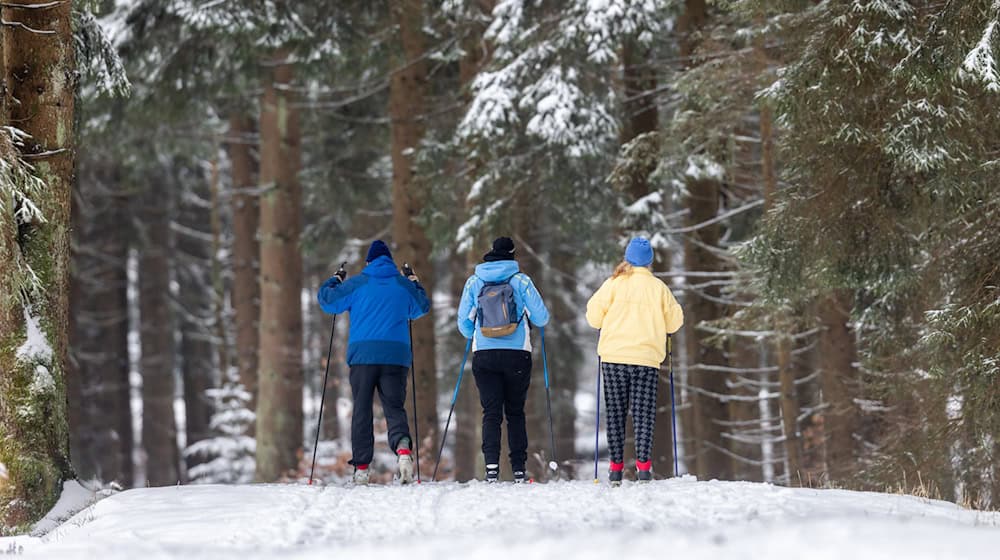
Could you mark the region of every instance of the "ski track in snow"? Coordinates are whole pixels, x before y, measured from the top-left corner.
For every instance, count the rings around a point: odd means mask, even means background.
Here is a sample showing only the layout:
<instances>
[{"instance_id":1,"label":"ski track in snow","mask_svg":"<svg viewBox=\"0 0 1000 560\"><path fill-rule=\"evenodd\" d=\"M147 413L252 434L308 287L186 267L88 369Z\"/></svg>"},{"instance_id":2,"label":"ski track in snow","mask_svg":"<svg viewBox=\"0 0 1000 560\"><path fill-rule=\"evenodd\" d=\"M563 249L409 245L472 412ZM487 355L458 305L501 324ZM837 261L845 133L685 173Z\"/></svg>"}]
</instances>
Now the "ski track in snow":
<instances>
[{"instance_id":1,"label":"ski track in snow","mask_svg":"<svg viewBox=\"0 0 1000 560\"><path fill-rule=\"evenodd\" d=\"M641 485L629 483L618 489L581 481L544 484L427 483L415 486L326 487L297 485L189 486L139 489L123 492L96 503L40 539L23 537L0 539L0 553L13 543L24 547L24 558L101 559L204 559L397 557L412 560L452 558L497 559L606 559L624 554L676 558L867 559L996 558L1000 542L1000 514L968 511L953 504L909 496L832 490L791 489L764 484L733 482L699 482L687 477Z\"/></svg>"}]
</instances>

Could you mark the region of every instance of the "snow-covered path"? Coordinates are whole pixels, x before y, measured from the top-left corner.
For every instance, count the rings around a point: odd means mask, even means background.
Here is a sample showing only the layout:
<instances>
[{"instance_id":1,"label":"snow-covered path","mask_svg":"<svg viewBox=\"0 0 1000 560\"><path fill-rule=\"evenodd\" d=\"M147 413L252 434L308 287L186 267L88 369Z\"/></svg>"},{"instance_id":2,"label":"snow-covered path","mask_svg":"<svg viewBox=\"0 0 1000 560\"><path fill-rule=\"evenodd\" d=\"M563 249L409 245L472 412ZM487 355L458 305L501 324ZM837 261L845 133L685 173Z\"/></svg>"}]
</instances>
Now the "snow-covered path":
<instances>
[{"instance_id":1,"label":"snow-covered path","mask_svg":"<svg viewBox=\"0 0 1000 560\"><path fill-rule=\"evenodd\" d=\"M226 486L188 486L130 490L98 502L41 539L16 538L26 556L67 559L104 558L156 559L345 558L397 558L411 560L458 558L518 560L545 559L673 558L691 560L706 558L847 559L997 558L1000 547L1000 514L977 513L946 503L905 496L830 490L789 489L762 484L726 482L699 482L686 478L613 489L587 482L521 485L449 484L355 488L282 485ZM13 539L0 539L0 549L6 549Z\"/></svg>"}]
</instances>

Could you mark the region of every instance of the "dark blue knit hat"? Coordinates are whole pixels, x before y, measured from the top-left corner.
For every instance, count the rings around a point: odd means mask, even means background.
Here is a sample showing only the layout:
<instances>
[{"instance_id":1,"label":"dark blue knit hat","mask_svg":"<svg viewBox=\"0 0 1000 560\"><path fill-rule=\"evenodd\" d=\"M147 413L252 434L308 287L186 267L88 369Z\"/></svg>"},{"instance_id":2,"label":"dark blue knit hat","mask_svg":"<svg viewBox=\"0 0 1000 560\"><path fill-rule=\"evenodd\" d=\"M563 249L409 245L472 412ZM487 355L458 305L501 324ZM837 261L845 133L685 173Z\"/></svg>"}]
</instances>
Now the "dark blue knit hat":
<instances>
[{"instance_id":1,"label":"dark blue knit hat","mask_svg":"<svg viewBox=\"0 0 1000 560\"><path fill-rule=\"evenodd\" d=\"M653 250L648 240L641 237L635 237L630 241L625 253L625 258L628 263L634 266L638 266L642 267L649 266L653 261Z\"/></svg>"},{"instance_id":2,"label":"dark blue knit hat","mask_svg":"<svg viewBox=\"0 0 1000 560\"><path fill-rule=\"evenodd\" d=\"M370 263L380 256L388 256L391 260L392 256L391 253L387 245L382 240L376 240L371 245L367 253L366 262Z\"/></svg>"}]
</instances>

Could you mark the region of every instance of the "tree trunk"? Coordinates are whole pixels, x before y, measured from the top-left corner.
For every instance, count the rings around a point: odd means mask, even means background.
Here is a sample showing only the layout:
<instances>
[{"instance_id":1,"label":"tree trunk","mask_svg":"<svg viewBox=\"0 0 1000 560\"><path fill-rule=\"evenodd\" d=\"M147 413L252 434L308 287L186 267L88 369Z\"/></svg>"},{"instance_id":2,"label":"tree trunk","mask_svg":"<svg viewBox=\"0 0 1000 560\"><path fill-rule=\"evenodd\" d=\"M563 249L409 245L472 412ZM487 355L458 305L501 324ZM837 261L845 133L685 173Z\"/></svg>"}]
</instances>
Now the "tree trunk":
<instances>
[{"instance_id":1,"label":"tree trunk","mask_svg":"<svg viewBox=\"0 0 1000 560\"><path fill-rule=\"evenodd\" d=\"M731 462L726 453L726 442L723 437L723 423L729 420L728 405L719 397L728 393L725 375L715 371L694 370L689 380L693 388L692 396L696 461L696 472L700 479L727 479L731 477ZM708 342L709 334L697 329L700 323L720 318L724 312L723 306L712 300L721 296L719 287L708 286L702 289L703 294L690 289L685 312L690 331L686 340L689 363L695 364L727 366L724 352ZM720 236L720 227L716 224L695 230L685 241L685 258L686 270L708 272L721 270L719 260L705 247L717 247ZM719 206L719 183L713 178L689 178L687 186L689 214L688 225L694 225L711 219L717 215ZM689 284L699 284L698 278L689 278Z\"/></svg>"},{"instance_id":2,"label":"tree trunk","mask_svg":"<svg viewBox=\"0 0 1000 560\"><path fill-rule=\"evenodd\" d=\"M169 219L171 200L168 184L164 177L167 169L157 169L147 187L138 197L137 228L141 242L139 264L140 334L143 413L142 418L142 443L146 453L146 479L150 486L176 485L180 478L176 421L174 410L175 387L174 370L174 342L173 319L170 289L170 223Z\"/></svg>"},{"instance_id":3,"label":"tree trunk","mask_svg":"<svg viewBox=\"0 0 1000 560\"><path fill-rule=\"evenodd\" d=\"M270 72L264 79L264 90L261 106L261 155L260 182L263 193L260 202L260 242L261 294L257 423L257 481L273 481L297 467L303 445L302 374L301 354L303 345L301 303L303 265L299 244L301 225L301 192L297 177L301 160L298 112L292 105L293 95L290 90L293 68L287 61L288 51L278 52L268 65Z\"/></svg>"},{"instance_id":4,"label":"tree trunk","mask_svg":"<svg viewBox=\"0 0 1000 560\"><path fill-rule=\"evenodd\" d=\"M399 30L398 53L392 66L398 69L391 76L388 112L391 120L392 203L392 236L397 264L409 263L420 277L429 297L433 298L435 278L431 259L431 245L424 229L417 221L423 210L427 193L415 172L415 158L425 131L423 117L426 111L427 71L423 30L423 2L419 0L402 0L392 3L392 17ZM414 418L411 410L411 431L419 421L421 437L421 456L431 464L436 458L439 433L437 409L437 378L435 348L435 314L432 306L431 312L413 325L412 345L417 399L418 417Z\"/></svg>"},{"instance_id":5,"label":"tree trunk","mask_svg":"<svg viewBox=\"0 0 1000 560\"><path fill-rule=\"evenodd\" d=\"M126 487L132 485L134 467L132 457L133 435L130 401L128 338L127 279L128 236L126 216L121 199L116 167L111 162L90 162L90 169L83 169L73 199L73 234L72 275L70 295L70 355L68 377L72 462L79 477L87 480L114 481Z\"/></svg>"},{"instance_id":6,"label":"tree trunk","mask_svg":"<svg viewBox=\"0 0 1000 560\"><path fill-rule=\"evenodd\" d=\"M775 344L780 386L780 405L787 467L786 472L789 486L801 486L803 476L801 454L801 445L798 418L800 411L798 398L795 384L797 368L793 367L791 353L792 341L785 331L779 328L779 337Z\"/></svg>"},{"instance_id":7,"label":"tree trunk","mask_svg":"<svg viewBox=\"0 0 1000 560\"><path fill-rule=\"evenodd\" d=\"M551 251L551 268L547 271L545 284L550 295L548 303L551 309L552 321L546 331L546 337L554 427L556 456L549 459L560 462L560 476L565 479L573 478L574 474L569 462L576 458L576 422L577 414L575 400L578 384L577 373L582 362L576 329L578 310L571 305L571 299L576 290L577 283L572 254L565 244L560 244ZM551 446L546 430L546 450ZM552 453L547 451L546 457Z\"/></svg>"},{"instance_id":8,"label":"tree trunk","mask_svg":"<svg viewBox=\"0 0 1000 560\"><path fill-rule=\"evenodd\" d=\"M760 404L758 398L759 387L752 383L758 376L745 373L732 373L729 378L736 386L730 391L741 399L729 401L729 412L732 425L729 431L735 437L742 435L749 440L759 437L760 427ZM735 480L762 481L761 467L757 464L761 461L761 445L753 441L734 441L729 445L734 454L732 465ZM753 341L739 340L734 343L733 365L742 370L753 370L758 368L760 345Z\"/></svg>"},{"instance_id":9,"label":"tree trunk","mask_svg":"<svg viewBox=\"0 0 1000 560\"><path fill-rule=\"evenodd\" d=\"M6 479L0 479L0 528L22 528L41 517L58 499L62 481L72 476L66 406L66 392L71 194L75 160L74 101L76 72L70 2L42 9L0 8L3 18L54 33L45 35L0 25L0 57L9 95L19 103L3 102L0 125L15 124L30 135L22 153L45 185L33 200L47 221L43 223L18 223L13 213L15 205L8 192L0 191L3 214L0 218L0 314L0 462L6 469ZM24 268L12 267L11 262L28 266L38 275L39 289L25 293L20 289L26 280ZM0 152L4 160L17 157L9 143ZM26 5L43 4L38 0L27 0Z\"/></svg>"},{"instance_id":10,"label":"tree trunk","mask_svg":"<svg viewBox=\"0 0 1000 560\"><path fill-rule=\"evenodd\" d=\"M481 410L471 369L471 355L465 365L465 371L457 400L454 420L455 438L454 456L455 460L454 471L454 479L460 483L475 479L479 472L477 465L480 454L481 432ZM475 249L465 254L453 252L451 263L452 280L450 290L454 298L452 309L458 309L465 282L477 261L473 257ZM461 357L464 352L466 339L456 332L453 339L458 358L457 365L461 365ZM458 373L456 365L456 382Z\"/></svg>"},{"instance_id":11,"label":"tree trunk","mask_svg":"<svg viewBox=\"0 0 1000 560\"><path fill-rule=\"evenodd\" d=\"M657 79L651 59L651 49L630 41L625 46L623 52L623 72L625 91L625 101L624 105L626 126L622 129L622 145L626 144L642 134L658 131L658 108L656 104L656 95L652 94L657 86ZM650 193L649 175L655 169L648 169L643 173L634 175L628 190L629 197L634 201Z\"/></svg>"},{"instance_id":12,"label":"tree trunk","mask_svg":"<svg viewBox=\"0 0 1000 560\"><path fill-rule=\"evenodd\" d=\"M257 382L257 354L259 331L260 302L258 225L259 219L258 197L254 194L257 163L252 152L254 125L252 119L247 115L236 113L230 117L229 146L233 191L232 202L233 237L232 250L232 285L231 298L234 317L235 333L236 364L240 382L254 398L247 406L252 410L256 410ZM249 435L253 435L253 424Z\"/></svg>"},{"instance_id":13,"label":"tree trunk","mask_svg":"<svg viewBox=\"0 0 1000 560\"><path fill-rule=\"evenodd\" d=\"M455 480L461 482L473 480L484 471L481 452L481 440L482 410L472 373L470 355L466 365L455 413ZM470 87L482 67L489 60L489 52L482 51L482 40L485 28L477 22L464 39L463 48L466 54L459 62L459 81L462 101L467 107L471 100ZM481 232L471 244L470 249L464 253L453 251L451 266L452 281L451 293L455 298L461 298L465 281L479 262L479 250L483 245ZM457 201L465 201L464 205L456 205L456 225L469 217L476 202L467 199L467 185L459 184L456 196ZM485 0L478 3L480 14L491 14L495 1ZM455 338L460 365L466 342L459 334ZM460 302L456 299L452 308L457 310ZM456 169L467 162L455 162ZM472 167L478 167L477 162L469 162ZM468 174L475 177L475 170Z\"/></svg>"},{"instance_id":14,"label":"tree trunk","mask_svg":"<svg viewBox=\"0 0 1000 560\"><path fill-rule=\"evenodd\" d=\"M821 327L818 350L820 369L820 383L826 408L823 420L826 443L826 464L828 475L832 481L841 481L855 472L855 437L859 428L859 411L853 399L852 386L855 381L855 368L856 352L853 334L848 324L851 301L850 295L842 292L831 295L819 304L819 316Z\"/></svg>"},{"instance_id":15,"label":"tree trunk","mask_svg":"<svg viewBox=\"0 0 1000 560\"><path fill-rule=\"evenodd\" d=\"M727 394L726 376L712 371L694 371L689 380L694 390L692 394L696 472L699 478L731 478L731 462L727 455L721 422L728 421L728 407L717 395ZM691 289L685 311L690 334L686 337L688 359L690 364L726 365L725 353L707 343L708 335L697 328L700 323L723 317L724 309L714 299L721 295L718 287L708 286L699 293ZM720 181L710 176L688 176L687 183L688 226L713 219L718 213L720 201ZM688 271L717 271L721 269L720 261L708 248L717 247L721 232L718 223L694 231L685 240L685 264ZM678 31L681 35L679 54L685 65L692 66L696 64L693 58L698 41L696 35L708 20L705 0L685 0L685 11L678 20ZM688 278L688 285L698 284L698 278Z\"/></svg>"},{"instance_id":16,"label":"tree trunk","mask_svg":"<svg viewBox=\"0 0 1000 560\"><path fill-rule=\"evenodd\" d=\"M210 227L212 219L209 187L200 171L189 169L174 187L181 195L179 204L175 246L176 278L179 288L177 300L180 307L179 319L181 371L185 406L185 430L187 446L211 437L210 421L214 403L206 391L217 385L215 372L214 319L212 266L213 257ZM187 461L188 468L197 464L201 459L193 455Z\"/></svg>"}]
</instances>

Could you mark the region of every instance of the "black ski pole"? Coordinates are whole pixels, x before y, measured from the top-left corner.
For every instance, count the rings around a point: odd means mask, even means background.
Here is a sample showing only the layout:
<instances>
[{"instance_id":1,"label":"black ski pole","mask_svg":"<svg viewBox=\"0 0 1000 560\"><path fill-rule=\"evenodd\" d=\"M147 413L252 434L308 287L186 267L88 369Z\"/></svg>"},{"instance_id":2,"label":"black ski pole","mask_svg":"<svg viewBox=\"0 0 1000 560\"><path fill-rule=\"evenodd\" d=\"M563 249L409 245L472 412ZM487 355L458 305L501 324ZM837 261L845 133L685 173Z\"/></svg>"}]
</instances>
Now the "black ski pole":
<instances>
[{"instance_id":1,"label":"black ski pole","mask_svg":"<svg viewBox=\"0 0 1000 560\"><path fill-rule=\"evenodd\" d=\"M410 370L412 385L412 391L413 413L415 440L413 444L416 455L416 471L418 485L421 481L420 470L420 461L419 457L421 440L419 434L419 424L417 406L415 370L415 365L413 351L412 321L408 321L410 346L411 352L411 366ZM404 262L402 273L408 279L414 275L413 269L408 264Z\"/></svg>"},{"instance_id":2,"label":"black ski pole","mask_svg":"<svg viewBox=\"0 0 1000 560\"><path fill-rule=\"evenodd\" d=\"M411 352L411 370L412 392L413 411L415 438L414 446L416 457L416 471L418 485L421 481L420 470L420 447L419 424L417 406L415 367L413 359L413 348L412 321L409 321L409 332Z\"/></svg>"},{"instance_id":3,"label":"black ski pole","mask_svg":"<svg viewBox=\"0 0 1000 560\"><path fill-rule=\"evenodd\" d=\"M553 420L550 391L550 385L547 364L547 359L545 349L545 330L542 326L540 330L541 340L541 350L543 361L543 368L546 396L547 411L550 436L550 441L551 459L548 464L549 468L554 472L558 472L558 464L556 460L556 451L554 435Z\"/></svg>"},{"instance_id":4,"label":"black ski pole","mask_svg":"<svg viewBox=\"0 0 1000 560\"><path fill-rule=\"evenodd\" d=\"M456 404L464 372L465 365L472 345L471 337L467 342L460 368L460 370L454 391L449 411L434 469L432 475L432 482L436 480L436 476L441 458L451 420Z\"/></svg>"},{"instance_id":5,"label":"black ski pole","mask_svg":"<svg viewBox=\"0 0 1000 560\"><path fill-rule=\"evenodd\" d=\"M337 315L334 315L332 325L328 351L328 358L326 364L323 386L322 385L321 400L316 433L309 479L309 485L312 485L319 439L322 426L322 417L325 400L325 391L328 381L330 366L332 359L332 353L336 322ZM341 276L346 276L346 261L341 264L336 275Z\"/></svg>"}]
</instances>

